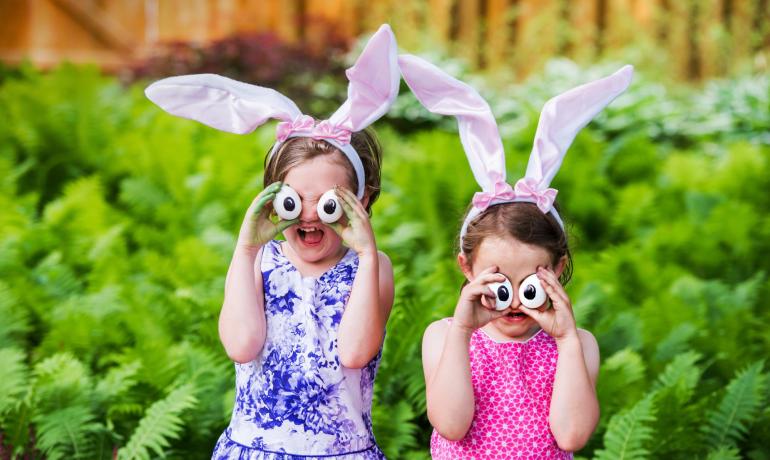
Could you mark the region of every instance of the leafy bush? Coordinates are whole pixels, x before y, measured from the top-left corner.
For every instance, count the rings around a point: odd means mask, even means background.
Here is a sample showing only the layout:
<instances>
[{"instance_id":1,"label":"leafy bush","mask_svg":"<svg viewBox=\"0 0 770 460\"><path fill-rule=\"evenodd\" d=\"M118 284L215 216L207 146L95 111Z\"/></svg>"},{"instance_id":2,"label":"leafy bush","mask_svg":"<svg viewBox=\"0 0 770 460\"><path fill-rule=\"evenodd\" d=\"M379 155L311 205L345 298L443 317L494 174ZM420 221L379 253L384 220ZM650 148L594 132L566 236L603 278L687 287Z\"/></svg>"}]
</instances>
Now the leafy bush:
<instances>
[{"instance_id":1,"label":"leafy bush","mask_svg":"<svg viewBox=\"0 0 770 460\"><path fill-rule=\"evenodd\" d=\"M144 99L139 85L126 88L92 69L64 66L46 75L27 68L6 74L0 86L0 293L0 457L43 456L54 458L207 458L229 418L234 396L233 369L219 343L216 327L226 269L244 211L261 187L263 157L273 138L272 126L248 136L233 136L166 115ZM555 183L574 246L576 272L568 288L580 326L595 333L604 359L597 389L603 410L598 429L580 456L606 458L765 458L770 440L767 371L770 254L770 77L747 76L694 88L666 88L641 76L628 92L578 136ZM383 193L372 218L380 247L392 257L396 276L396 298L375 389L374 424L378 441L390 458L427 458L430 429L426 416L420 351L422 332L431 321L452 314L462 277L453 260L461 216L476 188L456 134L445 130L453 123L427 119L407 134L389 127L380 131L385 150ZM510 91L484 87L500 117L512 180L524 171L541 103L558 91L608 71L606 66L579 71L566 61L555 61L541 75ZM422 117L407 94L392 126L399 127Z\"/></svg>"}]
</instances>

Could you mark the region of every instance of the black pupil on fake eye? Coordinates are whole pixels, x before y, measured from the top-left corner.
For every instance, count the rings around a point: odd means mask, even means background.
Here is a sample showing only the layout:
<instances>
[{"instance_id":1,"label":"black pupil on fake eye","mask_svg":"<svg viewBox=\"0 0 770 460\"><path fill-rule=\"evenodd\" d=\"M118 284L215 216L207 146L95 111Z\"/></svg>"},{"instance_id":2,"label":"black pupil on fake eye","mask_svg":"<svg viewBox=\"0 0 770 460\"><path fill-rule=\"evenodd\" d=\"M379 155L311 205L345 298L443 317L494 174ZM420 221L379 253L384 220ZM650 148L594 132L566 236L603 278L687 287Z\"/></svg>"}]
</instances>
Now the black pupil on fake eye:
<instances>
[{"instance_id":1,"label":"black pupil on fake eye","mask_svg":"<svg viewBox=\"0 0 770 460\"><path fill-rule=\"evenodd\" d=\"M500 301L504 302L508 300L509 296L509 292L506 286L499 286L497 290L497 296Z\"/></svg>"},{"instance_id":2,"label":"black pupil on fake eye","mask_svg":"<svg viewBox=\"0 0 770 460\"><path fill-rule=\"evenodd\" d=\"M324 204L323 209L325 213L330 214L330 215L334 213L336 209L336 204L334 200L330 199Z\"/></svg>"},{"instance_id":3,"label":"black pupil on fake eye","mask_svg":"<svg viewBox=\"0 0 770 460\"><path fill-rule=\"evenodd\" d=\"M525 289L523 294L526 299L531 300L535 298L536 294L536 288L532 285L528 285Z\"/></svg>"},{"instance_id":4,"label":"black pupil on fake eye","mask_svg":"<svg viewBox=\"0 0 770 460\"><path fill-rule=\"evenodd\" d=\"M295 203L292 197L286 197L283 202L283 205L285 210L290 212L294 210L295 208Z\"/></svg>"}]
</instances>

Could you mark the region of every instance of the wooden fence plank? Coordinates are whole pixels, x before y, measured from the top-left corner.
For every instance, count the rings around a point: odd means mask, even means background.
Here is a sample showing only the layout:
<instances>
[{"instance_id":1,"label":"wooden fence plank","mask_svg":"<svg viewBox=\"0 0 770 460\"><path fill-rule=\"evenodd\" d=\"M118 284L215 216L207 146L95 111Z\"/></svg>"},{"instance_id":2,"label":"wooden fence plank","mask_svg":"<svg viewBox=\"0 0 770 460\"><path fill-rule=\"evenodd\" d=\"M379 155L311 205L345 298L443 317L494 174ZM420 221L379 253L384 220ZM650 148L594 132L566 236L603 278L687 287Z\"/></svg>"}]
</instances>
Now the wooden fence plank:
<instances>
[{"instance_id":1,"label":"wooden fence plank","mask_svg":"<svg viewBox=\"0 0 770 460\"><path fill-rule=\"evenodd\" d=\"M479 19L478 15L479 9L479 0L459 0L458 34L458 38L455 49L458 54L464 57L474 65L478 64L479 53L478 52L479 34Z\"/></svg>"},{"instance_id":2,"label":"wooden fence plank","mask_svg":"<svg viewBox=\"0 0 770 460\"><path fill-rule=\"evenodd\" d=\"M500 68L498 67L509 65L507 49L508 49L509 33L508 20L510 12L509 5L507 0L487 0L486 30L484 48L486 67L491 69Z\"/></svg>"},{"instance_id":3,"label":"wooden fence plank","mask_svg":"<svg viewBox=\"0 0 770 460\"><path fill-rule=\"evenodd\" d=\"M561 25L560 9L559 0L519 0L518 7L516 38L514 38L515 60L519 71L518 75L523 77L540 68L545 61L552 57L557 55L558 41L558 36L556 32Z\"/></svg>"},{"instance_id":4,"label":"wooden fence plank","mask_svg":"<svg viewBox=\"0 0 770 460\"><path fill-rule=\"evenodd\" d=\"M570 31L567 37L567 49L568 55L577 60L584 61L593 59L597 56L598 22L598 17L599 13L598 4L596 0L573 3L570 7L568 17L569 23L566 28Z\"/></svg>"},{"instance_id":5,"label":"wooden fence plank","mask_svg":"<svg viewBox=\"0 0 770 460\"><path fill-rule=\"evenodd\" d=\"M444 45L450 42L451 16L452 4L452 0L429 0L425 13L428 16L426 22L428 25L430 39L439 44Z\"/></svg>"}]
</instances>

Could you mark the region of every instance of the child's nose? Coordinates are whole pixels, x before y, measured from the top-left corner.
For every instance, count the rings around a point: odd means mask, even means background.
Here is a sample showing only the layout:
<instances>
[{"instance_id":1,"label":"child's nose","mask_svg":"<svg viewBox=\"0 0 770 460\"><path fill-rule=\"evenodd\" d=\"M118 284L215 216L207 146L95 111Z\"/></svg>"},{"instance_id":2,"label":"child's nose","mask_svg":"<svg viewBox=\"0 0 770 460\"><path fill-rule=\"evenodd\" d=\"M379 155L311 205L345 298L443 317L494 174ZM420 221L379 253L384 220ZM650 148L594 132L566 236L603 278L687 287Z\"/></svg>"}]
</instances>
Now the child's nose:
<instances>
[{"instance_id":1,"label":"child's nose","mask_svg":"<svg viewBox=\"0 0 770 460\"><path fill-rule=\"evenodd\" d=\"M306 200L302 202L302 209L299 217L301 221L306 222L313 222L318 220L318 216L316 206L317 202L311 202Z\"/></svg>"}]
</instances>

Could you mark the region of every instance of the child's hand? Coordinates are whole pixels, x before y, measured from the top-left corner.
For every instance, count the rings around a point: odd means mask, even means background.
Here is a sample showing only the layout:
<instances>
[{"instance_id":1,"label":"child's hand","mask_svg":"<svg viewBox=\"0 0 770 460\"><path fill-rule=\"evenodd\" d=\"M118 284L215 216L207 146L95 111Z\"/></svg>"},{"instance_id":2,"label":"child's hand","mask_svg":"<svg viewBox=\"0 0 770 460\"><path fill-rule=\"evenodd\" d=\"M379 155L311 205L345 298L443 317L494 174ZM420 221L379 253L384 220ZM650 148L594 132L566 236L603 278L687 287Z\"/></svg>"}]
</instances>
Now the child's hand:
<instances>
[{"instance_id":1,"label":"child's hand","mask_svg":"<svg viewBox=\"0 0 770 460\"><path fill-rule=\"evenodd\" d=\"M506 311L496 311L494 305L495 299L495 295L489 287L490 283L505 281L504 275L497 273L498 268L493 266L484 270L473 280L463 287L455 311L453 320L457 326L461 327L470 331L483 327L487 323L504 315Z\"/></svg>"},{"instance_id":2,"label":"child's hand","mask_svg":"<svg viewBox=\"0 0 770 460\"><path fill-rule=\"evenodd\" d=\"M346 245L354 250L360 256L367 254L376 255L377 250L374 236L368 216L366 211L362 204L353 193L343 186L338 186L333 190L339 199L340 204L347 219L347 223L343 224L339 222L328 224L335 232L341 236Z\"/></svg>"},{"instance_id":3,"label":"child's hand","mask_svg":"<svg viewBox=\"0 0 770 460\"><path fill-rule=\"evenodd\" d=\"M548 268L538 267L537 276L551 301L553 308L546 307L537 309L520 308L521 312L531 317L551 336L558 341L559 340L571 337L577 338L577 330L571 303L569 298L554 272Z\"/></svg>"},{"instance_id":4,"label":"child's hand","mask_svg":"<svg viewBox=\"0 0 770 460\"><path fill-rule=\"evenodd\" d=\"M253 201L248 209L240 230L238 238L238 245L249 248L258 249L288 227L299 222L299 218L288 221L281 220L274 222L270 220L270 207L266 205L272 201L281 188L282 182L274 182L262 191Z\"/></svg>"}]
</instances>

